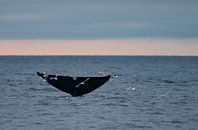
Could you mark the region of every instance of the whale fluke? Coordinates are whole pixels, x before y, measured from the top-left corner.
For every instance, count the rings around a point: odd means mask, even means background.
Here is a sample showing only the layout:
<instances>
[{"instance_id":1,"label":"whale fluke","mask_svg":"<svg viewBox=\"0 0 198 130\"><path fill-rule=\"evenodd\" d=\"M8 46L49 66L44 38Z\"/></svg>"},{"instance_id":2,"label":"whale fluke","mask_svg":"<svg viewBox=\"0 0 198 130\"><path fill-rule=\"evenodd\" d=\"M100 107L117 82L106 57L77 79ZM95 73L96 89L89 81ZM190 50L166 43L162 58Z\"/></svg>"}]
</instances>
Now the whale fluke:
<instances>
[{"instance_id":1,"label":"whale fluke","mask_svg":"<svg viewBox=\"0 0 198 130\"><path fill-rule=\"evenodd\" d=\"M109 75L101 77L72 77L68 76L54 75L50 75L43 73L37 72L38 76L45 80L51 85L60 90L69 94L73 96L81 96L83 95L91 92L98 88L109 80L111 76Z\"/></svg>"}]
</instances>

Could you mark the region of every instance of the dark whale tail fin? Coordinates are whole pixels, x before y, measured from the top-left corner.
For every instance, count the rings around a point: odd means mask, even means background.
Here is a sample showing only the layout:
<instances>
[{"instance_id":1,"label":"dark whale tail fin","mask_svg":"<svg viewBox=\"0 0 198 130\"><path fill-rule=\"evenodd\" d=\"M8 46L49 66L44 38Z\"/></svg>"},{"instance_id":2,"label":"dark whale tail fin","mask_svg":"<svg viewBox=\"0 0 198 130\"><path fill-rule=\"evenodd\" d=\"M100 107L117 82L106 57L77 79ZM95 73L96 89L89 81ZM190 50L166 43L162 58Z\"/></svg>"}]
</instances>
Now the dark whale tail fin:
<instances>
[{"instance_id":1,"label":"dark whale tail fin","mask_svg":"<svg viewBox=\"0 0 198 130\"><path fill-rule=\"evenodd\" d=\"M50 84L58 89L70 94L73 96L81 96L85 94L90 93L92 91L93 91L98 88L109 80L112 77L109 75L101 77L72 77L68 76L54 75L48 75L44 73L37 72L38 76L39 76L49 83Z\"/></svg>"},{"instance_id":2,"label":"dark whale tail fin","mask_svg":"<svg viewBox=\"0 0 198 130\"><path fill-rule=\"evenodd\" d=\"M43 74L39 72L37 72L37 75L41 77L43 77L44 74Z\"/></svg>"}]
</instances>

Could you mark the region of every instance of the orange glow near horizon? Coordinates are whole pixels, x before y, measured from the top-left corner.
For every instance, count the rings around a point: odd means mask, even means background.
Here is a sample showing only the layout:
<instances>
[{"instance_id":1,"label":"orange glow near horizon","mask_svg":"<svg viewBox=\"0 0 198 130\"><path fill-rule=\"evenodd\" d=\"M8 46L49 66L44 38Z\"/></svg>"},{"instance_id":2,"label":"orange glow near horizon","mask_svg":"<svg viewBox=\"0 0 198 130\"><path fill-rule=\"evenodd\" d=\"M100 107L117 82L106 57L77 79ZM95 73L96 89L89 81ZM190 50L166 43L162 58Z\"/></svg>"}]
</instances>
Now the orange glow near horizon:
<instances>
[{"instance_id":1,"label":"orange glow near horizon","mask_svg":"<svg viewBox=\"0 0 198 130\"><path fill-rule=\"evenodd\" d=\"M166 39L162 40L150 39L130 39L126 40L0 40L0 55L187 55L198 56L198 41L197 39L191 40L178 40L172 39L168 40Z\"/></svg>"}]
</instances>

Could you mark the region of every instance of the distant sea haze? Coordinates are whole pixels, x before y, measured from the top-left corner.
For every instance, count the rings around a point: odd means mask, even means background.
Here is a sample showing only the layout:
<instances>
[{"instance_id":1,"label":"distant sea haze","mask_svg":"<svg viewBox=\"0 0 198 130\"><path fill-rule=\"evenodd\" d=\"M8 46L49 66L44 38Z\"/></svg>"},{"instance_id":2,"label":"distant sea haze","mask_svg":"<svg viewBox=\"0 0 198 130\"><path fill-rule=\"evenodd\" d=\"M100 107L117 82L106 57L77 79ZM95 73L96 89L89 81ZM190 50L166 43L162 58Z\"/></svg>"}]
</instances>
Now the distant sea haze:
<instances>
[{"instance_id":1,"label":"distant sea haze","mask_svg":"<svg viewBox=\"0 0 198 130\"><path fill-rule=\"evenodd\" d=\"M147 38L149 39L145 39L138 38L140 39L119 39L89 40L0 40L0 55L159 55L165 55L172 56L170 55L179 56L198 56L198 39L153 39Z\"/></svg>"},{"instance_id":2,"label":"distant sea haze","mask_svg":"<svg viewBox=\"0 0 198 130\"><path fill-rule=\"evenodd\" d=\"M151 55L198 56L198 19L197 15L198 9L198 0L192 0L188 1L184 0L168 0L164 1L160 0L99 0L61 0L57 1L49 0L17 0L13 1L9 0L0 0L0 55Z\"/></svg>"}]
</instances>

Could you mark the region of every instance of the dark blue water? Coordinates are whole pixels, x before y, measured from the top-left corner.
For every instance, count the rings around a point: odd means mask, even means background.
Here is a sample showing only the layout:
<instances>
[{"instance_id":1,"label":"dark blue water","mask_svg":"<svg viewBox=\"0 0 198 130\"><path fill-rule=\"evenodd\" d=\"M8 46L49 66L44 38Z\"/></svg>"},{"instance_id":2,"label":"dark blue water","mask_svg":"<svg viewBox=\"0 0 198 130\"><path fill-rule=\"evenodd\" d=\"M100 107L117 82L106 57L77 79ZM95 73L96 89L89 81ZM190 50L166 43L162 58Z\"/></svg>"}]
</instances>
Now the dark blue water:
<instances>
[{"instance_id":1,"label":"dark blue water","mask_svg":"<svg viewBox=\"0 0 198 130\"><path fill-rule=\"evenodd\" d=\"M144 130L198 130L198 57L84 57L72 56L60 57L0 57L0 130L47 130L52 129L56 130L75 129L115 129L119 130L123 129ZM73 97L54 88L43 81L36 75L36 71L45 72L49 74L57 74L73 76L101 76L105 74L117 75L100 88L93 92L81 97Z\"/></svg>"}]
</instances>

